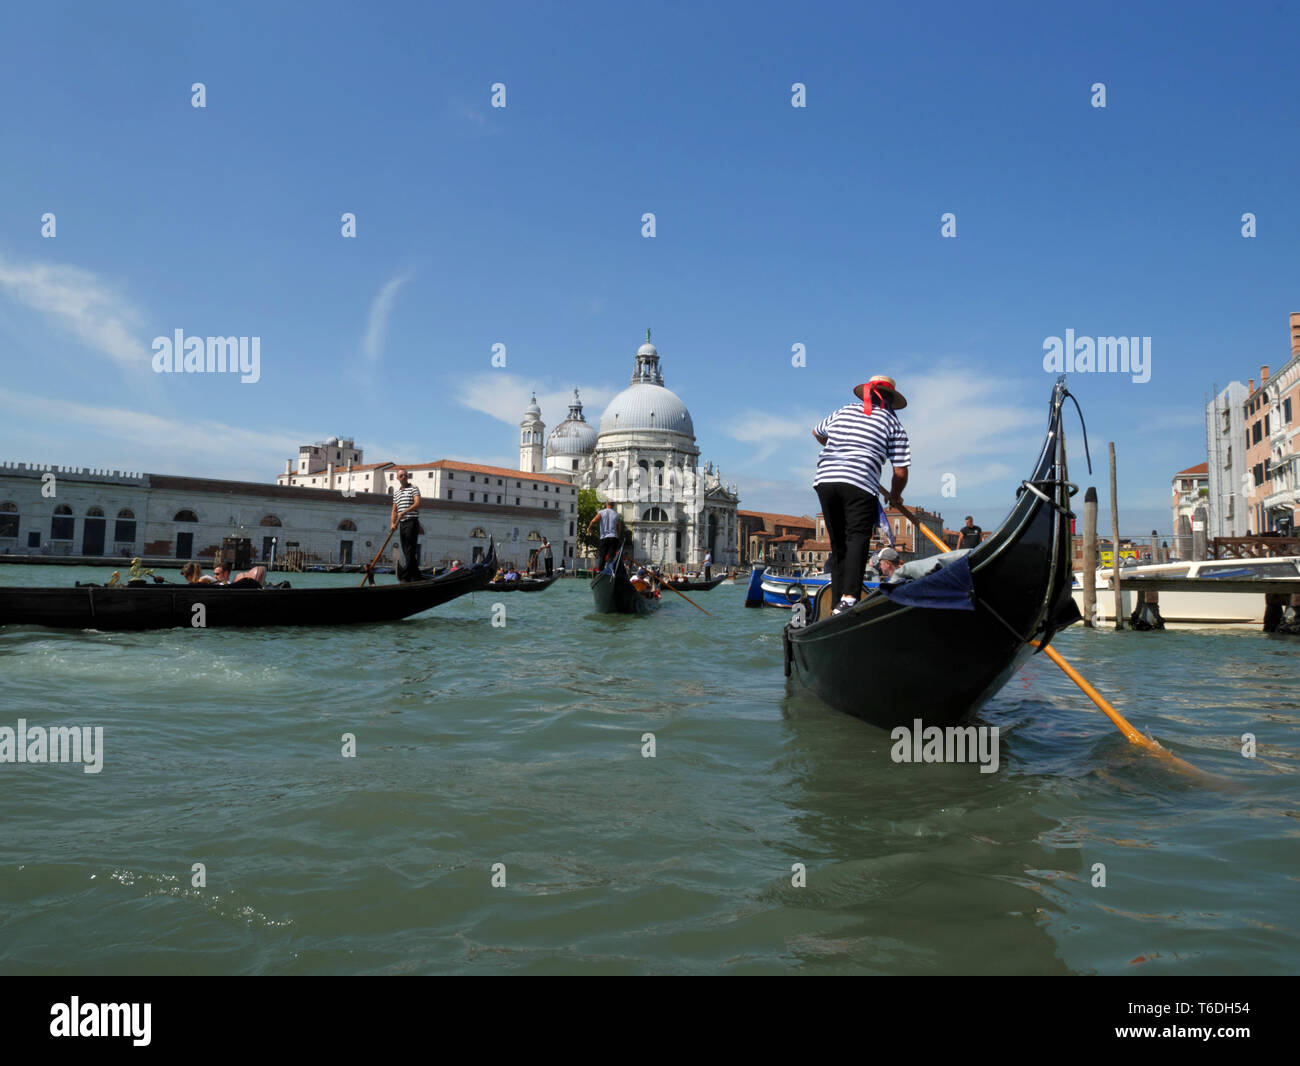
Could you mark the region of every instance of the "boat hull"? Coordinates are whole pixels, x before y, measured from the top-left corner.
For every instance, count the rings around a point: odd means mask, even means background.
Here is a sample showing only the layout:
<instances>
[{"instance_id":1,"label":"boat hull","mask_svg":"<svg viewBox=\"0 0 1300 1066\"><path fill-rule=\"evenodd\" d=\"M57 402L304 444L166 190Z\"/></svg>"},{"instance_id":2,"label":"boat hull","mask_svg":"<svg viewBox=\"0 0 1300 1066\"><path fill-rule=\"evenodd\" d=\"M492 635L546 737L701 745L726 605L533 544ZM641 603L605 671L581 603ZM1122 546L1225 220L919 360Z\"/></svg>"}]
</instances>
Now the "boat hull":
<instances>
[{"instance_id":1,"label":"boat hull","mask_svg":"<svg viewBox=\"0 0 1300 1066\"><path fill-rule=\"evenodd\" d=\"M659 606L660 599L646 596L634 587L621 569L616 576L607 571L599 573L592 579L591 586L596 614L628 614L643 615L651 613Z\"/></svg>"},{"instance_id":2,"label":"boat hull","mask_svg":"<svg viewBox=\"0 0 1300 1066\"><path fill-rule=\"evenodd\" d=\"M138 587L0 588L0 625L35 625L53 628L134 631L187 627L331 626L393 621L414 615L485 587L492 573L486 567L459 570L434 580L364 587L295 589L258 589L169 584Z\"/></svg>"},{"instance_id":3,"label":"boat hull","mask_svg":"<svg viewBox=\"0 0 1300 1066\"><path fill-rule=\"evenodd\" d=\"M1061 386L1054 392L1047 441L1030 481L1044 491L1051 501L1023 488L1015 507L997 532L968 555L976 601L975 610L939 609L905 606L878 591L863 598L856 609L800 627L789 625L784 629L788 671L827 704L883 728L912 725L915 720L943 727L964 722L989 700L1036 650L1027 641L1047 642L1055 632L1080 617L1071 597L1069 491L1060 431Z\"/></svg>"}]
</instances>

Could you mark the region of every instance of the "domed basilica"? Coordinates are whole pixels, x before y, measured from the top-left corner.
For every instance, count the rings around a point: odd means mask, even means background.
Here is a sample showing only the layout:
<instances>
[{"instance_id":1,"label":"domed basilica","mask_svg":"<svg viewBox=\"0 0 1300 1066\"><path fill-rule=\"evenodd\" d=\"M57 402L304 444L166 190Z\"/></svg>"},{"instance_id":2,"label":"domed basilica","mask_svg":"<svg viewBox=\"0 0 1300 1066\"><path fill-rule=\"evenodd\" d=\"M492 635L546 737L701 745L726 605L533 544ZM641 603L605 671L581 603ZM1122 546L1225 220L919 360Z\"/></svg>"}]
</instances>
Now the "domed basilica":
<instances>
[{"instance_id":1,"label":"domed basilica","mask_svg":"<svg viewBox=\"0 0 1300 1066\"><path fill-rule=\"evenodd\" d=\"M546 437L542 414L534 396L521 423L520 471L566 477L580 488L596 490L602 501L610 499L633 534L634 557L637 563L698 568L710 552L714 566L737 564L737 489L723 484L720 473L708 462L701 473L693 421L683 401L665 386L658 355L647 330L647 341L639 348L629 386L613 398L599 419L599 429L586 420L577 389L566 418Z\"/></svg>"}]
</instances>

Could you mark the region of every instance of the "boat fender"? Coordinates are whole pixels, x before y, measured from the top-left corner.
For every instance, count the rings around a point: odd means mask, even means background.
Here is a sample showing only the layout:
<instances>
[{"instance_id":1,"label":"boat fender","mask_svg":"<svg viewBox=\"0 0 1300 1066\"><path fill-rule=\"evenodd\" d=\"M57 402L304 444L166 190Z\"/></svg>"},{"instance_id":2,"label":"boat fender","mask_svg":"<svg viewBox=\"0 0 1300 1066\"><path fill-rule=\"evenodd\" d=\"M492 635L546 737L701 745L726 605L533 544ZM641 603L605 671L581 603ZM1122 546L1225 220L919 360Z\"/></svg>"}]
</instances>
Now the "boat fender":
<instances>
[{"instance_id":1,"label":"boat fender","mask_svg":"<svg viewBox=\"0 0 1300 1066\"><path fill-rule=\"evenodd\" d=\"M783 659L784 677L789 678L792 672L792 653L791 642L787 631L783 628L782 632L783 644Z\"/></svg>"}]
</instances>

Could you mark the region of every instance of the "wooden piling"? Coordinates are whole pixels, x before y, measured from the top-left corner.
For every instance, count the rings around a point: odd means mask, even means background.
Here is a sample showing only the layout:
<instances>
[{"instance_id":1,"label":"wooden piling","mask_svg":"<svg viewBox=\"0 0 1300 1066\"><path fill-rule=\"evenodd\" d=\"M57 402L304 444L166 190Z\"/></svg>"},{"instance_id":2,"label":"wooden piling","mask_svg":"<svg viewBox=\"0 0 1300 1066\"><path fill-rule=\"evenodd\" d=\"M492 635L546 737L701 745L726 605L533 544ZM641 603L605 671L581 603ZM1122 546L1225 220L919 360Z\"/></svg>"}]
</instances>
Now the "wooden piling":
<instances>
[{"instance_id":1,"label":"wooden piling","mask_svg":"<svg viewBox=\"0 0 1300 1066\"><path fill-rule=\"evenodd\" d=\"M1082 562L1083 606L1084 624L1088 627L1095 627L1097 616L1096 603L1097 531L1098 503L1095 487L1090 486L1085 490L1084 507L1084 521Z\"/></svg>"},{"instance_id":2,"label":"wooden piling","mask_svg":"<svg viewBox=\"0 0 1300 1066\"><path fill-rule=\"evenodd\" d=\"M1114 617L1115 627L1118 631L1124 628L1124 621L1122 607L1122 596L1120 578L1120 546L1117 495L1116 460L1114 442L1109 442L1109 460L1112 527L1112 582L1114 597Z\"/></svg>"}]
</instances>

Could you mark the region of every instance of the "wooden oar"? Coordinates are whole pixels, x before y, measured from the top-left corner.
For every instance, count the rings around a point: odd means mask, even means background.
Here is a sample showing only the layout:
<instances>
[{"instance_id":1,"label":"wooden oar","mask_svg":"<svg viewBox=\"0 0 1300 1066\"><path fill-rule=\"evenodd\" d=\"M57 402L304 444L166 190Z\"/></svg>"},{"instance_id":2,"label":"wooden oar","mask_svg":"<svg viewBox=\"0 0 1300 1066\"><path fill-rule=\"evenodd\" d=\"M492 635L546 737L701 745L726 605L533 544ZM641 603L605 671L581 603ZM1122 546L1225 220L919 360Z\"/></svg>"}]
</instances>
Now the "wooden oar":
<instances>
[{"instance_id":1,"label":"wooden oar","mask_svg":"<svg viewBox=\"0 0 1300 1066\"><path fill-rule=\"evenodd\" d=\"M395 525L389 533L373 560L367 567L361 583L359 587L364 587L368 579L373 585L373 573L374 569L382 555L396 529Z\"/></svg>"},{"instance_id":2,"label":"wooden oar","mask_svg":"<svg viewBox=\"0 0 1300 1066\"><path fill-rule=\"evenodd\" d=\"M1029 644L1045 652L1048 656L1094 703L1103 712L1130 743L1171 760L1182 768L1200 773L1194 766L1175 756L1152 738L1147 737L1134 727L1107 701L1050 645L1044 646L1033 640L1028 640ZM914 514L900 503L896 508L938 548L945 553L952 550L916 518Z\"/></svg>"},{"instance_id":3,"label":"wooden oar","mask_svg":"<svg viewBox=\"0 0 1300 1066\"><path fill-rule=\"evenodd\" d=\"M701 607L680 591L672 587L671 583L664 582L655 578L657 587L661 590L666 587L670 589L687 601L707 615L711 616L710 612Z\"/></svg>"}]
</instances>

